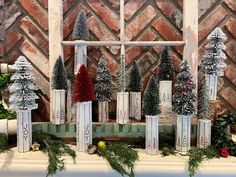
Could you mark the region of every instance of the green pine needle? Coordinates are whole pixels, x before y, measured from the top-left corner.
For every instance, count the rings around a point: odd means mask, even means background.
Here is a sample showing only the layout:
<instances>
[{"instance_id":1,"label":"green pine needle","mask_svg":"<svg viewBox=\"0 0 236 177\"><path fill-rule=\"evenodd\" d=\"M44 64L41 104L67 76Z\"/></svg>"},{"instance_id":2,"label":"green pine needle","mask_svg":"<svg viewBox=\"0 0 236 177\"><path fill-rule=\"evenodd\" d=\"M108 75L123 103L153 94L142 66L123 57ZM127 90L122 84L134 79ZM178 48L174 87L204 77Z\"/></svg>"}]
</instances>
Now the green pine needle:
<instances>
[{"instance_id":1,"label":"green pine needle","mask_svg":"<svg viewBox=\"0 0 236 177\"><path fill-rule=\"evenodd\" d=\"M9 151L8 139L6 134L0 133L0 153L3 152L7 151L8 149Z\"/></svg>"},{"instance_id":2,"label":"green pine needle","mask_svg":"<svg viewBox=\"0 0 236 177\"><path fill-rule=\"evenodd\" d=\"M43 152L48 155L48 159L47 176L51 176L55 174L58 170L61 171L65 169L64 159L62 159L62 156L68 154L74 161L75 164L76 152L73 150L67 145L64 142L52 139L52 137L42 132L35 132L33 135L33 141L39 143L42 151Z\"/></svg>"}]
</instances>

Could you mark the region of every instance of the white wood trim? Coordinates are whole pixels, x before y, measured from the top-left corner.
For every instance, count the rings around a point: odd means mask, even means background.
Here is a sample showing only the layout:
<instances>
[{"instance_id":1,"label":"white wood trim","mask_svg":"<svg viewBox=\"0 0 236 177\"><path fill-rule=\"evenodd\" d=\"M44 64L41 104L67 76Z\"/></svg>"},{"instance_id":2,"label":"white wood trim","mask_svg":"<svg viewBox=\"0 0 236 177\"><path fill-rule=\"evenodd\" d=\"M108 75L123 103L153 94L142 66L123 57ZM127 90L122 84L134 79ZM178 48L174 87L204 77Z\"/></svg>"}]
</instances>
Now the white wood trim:
<instances>
[{"instance_id":1,"label":"white wood trim","mask_svg":"<svg viewBox=\"0 0 236 177\"><path fill-rule=\"evenodd\" d=\"M205 148L211 145L211 120L205 119L200 119L198 120L197 135L197 147L201 148Z\"/></svg>"},{"instance_id":2,"label":"white wood trim","mask_svg":"<svg viewBox=\"0 0 236 177\"><path fill-rule=\"evenodd\" d=\"M63 41L63 0L49 0L48 3L48 14L49 40L49 58L50 82L51 84L51 77L53 69L55 62L59 55L62 57L62 61L64 57L63 54L63 48L61 44L61 41ZM50 91L50 120L52 120L52 99L51 88Z\"/></svg>"},{"instance_id":3,"label":"white wood trim","mask_svg":"<svg viewBox=\"0 0 236 177\"><path fill-rule=\"evenodd\" d=\"M116 45L122 45L122 44L126 46L160 46L180 46L185 44L184 41L123 41L125 42L119 41L90 41L76 40L74 41L62 41L62 45L74 46L77 45L95 46L99 46Z\"/></svg>"},{"instance_id":4,"label":"white wood trim","mask_svg":"<svg viewBox=\"0 0 236 177\"><path fill-rule=\"evenodd\" d=\"M119 124L128 124L129 122L129 93L127 92L117 92L117 107L116 122Z\"/></svg>"}]
</instances>

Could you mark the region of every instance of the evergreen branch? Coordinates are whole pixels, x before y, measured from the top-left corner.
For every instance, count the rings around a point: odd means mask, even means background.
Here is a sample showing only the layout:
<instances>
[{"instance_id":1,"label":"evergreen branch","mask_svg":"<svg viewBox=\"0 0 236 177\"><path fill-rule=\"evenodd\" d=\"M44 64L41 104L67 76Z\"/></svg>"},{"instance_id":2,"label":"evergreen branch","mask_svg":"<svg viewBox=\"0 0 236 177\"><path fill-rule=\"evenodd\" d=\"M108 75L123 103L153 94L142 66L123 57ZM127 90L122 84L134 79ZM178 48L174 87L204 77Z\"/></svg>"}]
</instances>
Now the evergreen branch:
<instances>
[{"instance_id":1,"label":"evergreen branch","mask_svg":"<svg viewBox=\"0 0 236 177\"><path fill-rule=\"evenodd\" d=\"M0 133L0 153L4 152L8 150L9 150L8 139L6 134Z\"/></svg>"}]
</instances>

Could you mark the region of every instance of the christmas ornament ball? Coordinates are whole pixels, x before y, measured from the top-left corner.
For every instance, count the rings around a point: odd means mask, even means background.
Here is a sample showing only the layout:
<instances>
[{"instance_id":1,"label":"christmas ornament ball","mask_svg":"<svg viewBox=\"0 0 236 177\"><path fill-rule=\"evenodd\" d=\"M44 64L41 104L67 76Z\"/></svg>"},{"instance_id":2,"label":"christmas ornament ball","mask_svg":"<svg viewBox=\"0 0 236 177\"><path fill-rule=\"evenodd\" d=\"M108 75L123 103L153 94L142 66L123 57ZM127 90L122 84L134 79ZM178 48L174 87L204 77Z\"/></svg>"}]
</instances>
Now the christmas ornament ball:
<instances>
[{"instance_id":1,"label":"christmas ornament ball","mask_svg":"<svg viewBox=\"0 0 236 177\"><path fill-rule=\"evenodd\" d=\"M98 143L98 147L102 149L104 149L106 147L106 143L103 141L99 141Z\"/></svg>"}]
</instances>

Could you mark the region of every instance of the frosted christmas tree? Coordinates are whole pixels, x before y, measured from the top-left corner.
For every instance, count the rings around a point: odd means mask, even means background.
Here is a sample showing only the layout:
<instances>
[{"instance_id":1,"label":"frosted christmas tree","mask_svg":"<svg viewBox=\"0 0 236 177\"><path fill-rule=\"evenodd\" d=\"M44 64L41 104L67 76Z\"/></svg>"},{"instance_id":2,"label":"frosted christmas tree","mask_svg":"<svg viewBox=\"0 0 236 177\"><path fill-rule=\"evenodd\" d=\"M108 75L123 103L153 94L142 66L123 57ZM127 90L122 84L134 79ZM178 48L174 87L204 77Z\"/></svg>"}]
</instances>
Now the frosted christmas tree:
<instances>
[{"instance_id":1,"label":"frosted christmas tree","mask_svg":"<svg viewBox=\"0 0 236 177\"><path fill-rule=\"evenodd\" d=\"M10 88L11 95L9 101L10 99L10 109L15 110L17 114L17 143L18 151L21 152L26 152L30 150L30 147L32 143L31 114L31 110L35 109L39 106L35 103L35 99L39 99L38 98L34 91L38 88L34 85L33 80L35 79L31 72L32 67L25 57L21 56L17 59L17 60L14 65L16 71L14 75L13 75L11 79L15 81L14 82Z\"/></svg>"},{"instance_id":2,"label":"frosted christmas tree","mask_svg":"<svg viewBox=\"0 0 236 177\"><path fill-rule=\"evenodd\" d=\"M118 77L118 88L119 92L125 92L126 90L126 72L125 61L125 57L126 56L122 55L120 57L120 65Z\"/></svg>"},{"instance_id":3,"label":"frosted christmas tree","mask_svg":"<svg viewBox=\"0 0 236 177\"><path fill-rule=\"evenodd\" d=\"M207 87L205 80L200 86L199 90L198 99L198 118L203 119L210 119L211 115L210 105L209 96L209 92L208 85Z\"/></svg>"}]
</instances>

